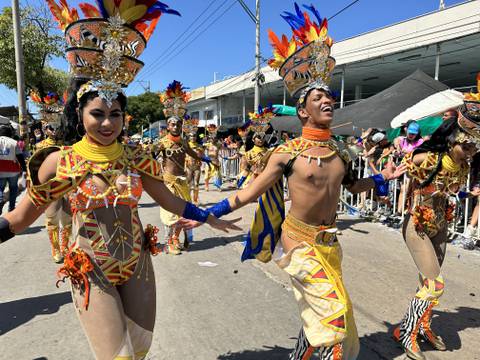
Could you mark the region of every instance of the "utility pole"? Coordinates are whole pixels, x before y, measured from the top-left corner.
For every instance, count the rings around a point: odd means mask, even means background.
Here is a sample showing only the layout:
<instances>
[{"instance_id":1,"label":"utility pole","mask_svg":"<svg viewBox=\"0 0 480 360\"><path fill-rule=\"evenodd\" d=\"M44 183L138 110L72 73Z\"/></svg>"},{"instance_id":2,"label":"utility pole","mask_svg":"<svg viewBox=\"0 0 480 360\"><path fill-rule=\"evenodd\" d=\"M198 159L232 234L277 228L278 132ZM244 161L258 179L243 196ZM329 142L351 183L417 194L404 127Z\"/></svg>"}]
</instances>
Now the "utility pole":
<instances>
[{"instance_id":1,"label":"utility pole","mask_svg":"<svg viewBox=\"0 0 480 360\"><path fill-rule=\"evenodd\" d=\"M256 0L256 57L256 62L255 85L255 90L254 109L256 112L260 104L260 56L261 58L260 51L260 0Z\"/></svg>"},{"instance_id":2,"label":"utility pole","mask_svg":"<svg viewBox=\"0 0 480 360\"><path fill-rule=\"evenodd\" d=\"M254 14L248 7L243 0L237 0L248 15L256 25L256 43L255 66L255 76L253 80L251 80L255 82L254 109L256 112L260 103L260 83L262 80L260 69L260 61L261 57L260 50L260 0L256 0L256 13Z\"/></svg>"},{"instance_id":3,"label":"utility pole","mask_svg":"<svg viewBox=\"0 0 480 360\"><path fill-rule=\"evenodd\" d=\"M148 80L144 81L146 80L137 80L136 82L140 84L140 85L144 90L146 92L151 92L150 83L150 81Z\"/></svg>"},{"instance_id":4,"label":"utility pole","mask_svg":"<svg viewBox=\"0 0 480 360\"><path fill-rule=\"evenodd\" d=\"M28 134L28 129L26 115L26 100L25 95L24 72L24 64L23 51L21 37L21 28L20 17L19 0L12 0L12 8L13 26L14 36L15 56L16 64L17 86L19 116L20 134L22 136ZM26 136L26 141L28 145L28 136Z\"/></svg>"}]
</instances>

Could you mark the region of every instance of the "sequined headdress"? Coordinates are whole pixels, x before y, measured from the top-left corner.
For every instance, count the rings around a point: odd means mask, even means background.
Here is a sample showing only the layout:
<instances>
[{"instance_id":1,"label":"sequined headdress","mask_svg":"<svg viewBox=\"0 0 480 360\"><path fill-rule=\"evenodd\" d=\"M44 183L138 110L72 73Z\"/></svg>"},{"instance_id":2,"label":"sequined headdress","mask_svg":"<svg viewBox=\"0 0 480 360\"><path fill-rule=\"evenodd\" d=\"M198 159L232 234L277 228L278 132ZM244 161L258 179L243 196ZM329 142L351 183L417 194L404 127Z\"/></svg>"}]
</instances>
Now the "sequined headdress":
<instances>
[{"instance_id":1,"label":"sequined headdress","mask_svg":"<svg viewBox=\"0 0 480 360\"><path fill-rule=\"evenodd\" d=\"M459 109L459 114L458 123L461 129L469 135L480 141L480 73L476 76L477 84L477 92L464 93L464 103Z\"/></svg>"},{"instance_id":2,"label":"sequined headdress","mask_svg":"<svg viewBox=\"0 0 480 360\"><path fill-rule=\"evenodd\" d=\"M250 122L249 129L255 133L255 135L261 136L263 137L268 129L269 128L269 124L272 119L275 115L273 111L273 106L269 105L263 108L259 105L258 111L253 113L249 113Z\"/></svg>"},{"instance_id":3,"label":"sequined headdress","mask_svg":"<svg viewBox=\"0 0 480 360\"><path fill-rule=\"evenodd\" d=\"M189 118L191 117L186 117L184 121L183 120L183 124L182 128L184 133L188 135L195 135L197 132L198 131L199 119Z\"/></svg>"},{"instance_id":4,"label":"sequined headdress","mask_svg":"<svg viewBox=\"0 0 480 360\"><path fill-rule=\"evenodd\" d=\"M302 6L313 14L316 21L312 21L307 11L302 13L299 6L295 2L295 14L287 12L281 15L291 27L293 33L290 41L285 34L279 39L276 34L269 30L269 37L273 50L274 58L269 61L270 68L279 69L279 74L283 79L285 85L291 96L299 96L300 104L305 100L305 96L311 89L320 89L330 92L329 85L335 65L335 59L330 54L333 41L327 34L328 26L327 19L322 19L316 8L312 5L304 5Z\"/></svg>"},{"instance_id":5,"label":"sequined headdress","mask_svg":"<svg viewBox=\"0 0 480 360\"><path fill-rule=\"evenodd\" d=\"M109 105L122 92L122 88L131 83L143 66L143 62L138 60L163 13L181 15L176 11L171 9L164 3L154 0L96 0L97 6L81 2L79 6L86 19L80 19L77 10L69 7L66 0L60 0L59 5L53 0L46 0L54 17L65 34L67 46L66 57L74 77L89 80L86 84L82 85L77 94L79 100L85 93L96 91Z\"/></svg>"},{"instance_id":6,"label":"sequined headdress","mask_svg":"<svg viewBox=\"0 0 480 360\"><path fill-rule=\"evenodd\" d=\"M175 80L169 84L164 92L160 94L160 101L164 107L163 111L168 121L176 119L180 119L183 120L187 111L186 105L190 98L191 94L187 92L185 88L181 82Z\"/></svg>"},{"instance_id":7,"label":"sequined headdress","mask_svg":"<svg viewBox=\"0 0 480 360\"><path fill-rule=\"evenodd\" d=\"M36 105L38 107L41 118L42 126L47 126L48 125L55 129L59 128L61 124L61 117L63 113L64 107L64 103L56 93L52 92L48 92L46 96L42 97L38 92L39 91L32 90L30 94L30 98Z\"/></svg>"}]
</instances>

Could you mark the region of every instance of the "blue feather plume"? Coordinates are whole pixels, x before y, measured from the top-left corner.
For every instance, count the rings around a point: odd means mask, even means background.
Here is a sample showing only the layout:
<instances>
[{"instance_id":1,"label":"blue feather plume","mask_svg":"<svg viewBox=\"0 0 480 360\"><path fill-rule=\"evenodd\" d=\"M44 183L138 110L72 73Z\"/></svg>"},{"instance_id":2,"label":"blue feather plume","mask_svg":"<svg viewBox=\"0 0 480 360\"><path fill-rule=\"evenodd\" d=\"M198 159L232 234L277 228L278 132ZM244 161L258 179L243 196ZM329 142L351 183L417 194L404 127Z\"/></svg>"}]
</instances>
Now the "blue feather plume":
<instances>
[{"instance_id":1,"label":"blue feather plume","mask_svg":"<svg viewBox=\"0 0 480 360\"><path fill-rule=\"evenodd\" d=\"M316 18L318 22L318 25L321 25L322 21L321 15L320 15L319 11L315 8L313 4L309 5L305 5L304 3L303 7L308 10L315 15Z\"/></svg>"},{"instance_id":2,"label":"blue feather plume","mask_svg":"<svg viewBox=\"0 0 480 360\"><path fill-rule=\"evenodd\" d=\"M98 6L100 12L103 18L108 18L110 16L105 7L103 3L103 0L96 0L96 2Z\"/></svg>"},{"instance_id":3,"label":"blue feather plume","mask_svg":"<svg viewBox=\"0 0 480 360\"><path fill-rule=\"evenodd\" d=\"M159 1L158 1L149 7L147 13L149 14L156 11L160 11L161 13L170 14L180 16L182 15L177 11L173 9L170 9L168 5Z\"/></svg>"}]
</instances>

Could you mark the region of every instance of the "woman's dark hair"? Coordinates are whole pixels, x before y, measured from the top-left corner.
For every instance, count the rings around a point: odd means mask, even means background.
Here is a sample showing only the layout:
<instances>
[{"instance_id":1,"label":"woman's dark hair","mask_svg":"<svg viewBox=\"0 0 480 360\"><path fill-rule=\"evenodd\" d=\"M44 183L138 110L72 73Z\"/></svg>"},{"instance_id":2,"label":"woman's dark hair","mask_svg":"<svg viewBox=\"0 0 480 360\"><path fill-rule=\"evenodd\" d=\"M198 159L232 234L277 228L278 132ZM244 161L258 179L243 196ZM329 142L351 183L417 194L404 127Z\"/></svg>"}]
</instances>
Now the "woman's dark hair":
<instances>
[{"instance_id":1,"label":"woman's dark hair","mask_svg":"<svg viewBox=\"0 0 480 360\"><path fill-rule=\"evenodd\" d=\"M0 136L3 136L12 138L13 134L13 128L9 125L1 125L0 128Z\"/></svg>"},{"instance_id":2,"label":"woman's dark hair","mask_svg":"<svg viewBox=\"0 0 480 360\"><path fill-rule=\"evenodd\" d=\"M82 111L86 104L91 100L98 97L98 92L90 92L83 95L79 102L77 100L77 93L81 86L86 83L89 79L76 79L71 79L69 88L67 91L67 100L65 105L61 129L60 127L60 132L63 136L63 141L65 145L70 145L80 140L85 133L85 131L81 117L79 118L78 114L82 114ZM120 104L122 112L124 112L126 108L127 100L123 94L119 94L116 100L118 100ZM123 131L116 140L121 141L124 134Z\"/></svg>"},{"instance_id":3,"label":"woman's dark hair","mask_svg":"<svg viewBox=\"0 0 480 360\"><path fill-rule=\"evenodd\" d=\"M450 119L443 122L437 130L432 135L430 139L422 144L416 149L414 151L414 155L427 152L439 153L438 161L434 170L425 181L420 184L420 188L426 187L430 184L441 169L443 156L449 151L450 145L454 144L456 131L459 130L458 122L454 119Z\"/></svg>"}]
</instances>

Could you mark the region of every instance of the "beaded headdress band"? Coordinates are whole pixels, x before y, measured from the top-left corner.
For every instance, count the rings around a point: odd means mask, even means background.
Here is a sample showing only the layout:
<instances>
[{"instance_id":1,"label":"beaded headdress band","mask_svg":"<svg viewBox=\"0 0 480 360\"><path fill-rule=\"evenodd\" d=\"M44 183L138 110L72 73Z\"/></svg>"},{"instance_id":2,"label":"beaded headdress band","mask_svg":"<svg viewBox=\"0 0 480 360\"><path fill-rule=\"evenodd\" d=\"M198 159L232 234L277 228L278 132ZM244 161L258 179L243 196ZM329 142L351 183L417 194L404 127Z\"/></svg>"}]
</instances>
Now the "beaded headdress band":
<instances>
[{"instance_id":1,"label":"beaded headdress band","mask_svg":"<svg viewBox=\"0 0 480 360\"><path fill-rule=\"evenodd\" d=\"M79 6L86 19L80 19L77 10L69 7L66 0L60 0L59 5L53 0L46 0L54 17L65 34L67 46L66 57L74 77L90 80L79 89L77 96L78 101L85 93L94 91L110 105L122 91L121 89L131 83L143 66L143 62L138 60L163 13L181 15L164 3L154 0L96 0L97 7L87 3L80 3Z\"/></svg>"},{"instance_id":2,"label":"beaded headdress band","mask_svg":"<svg viewBox=\"0 0 480 360\"><path fill-rule=\"evenodd\" d=\"M63 113L64 107L64 103L56 93L52 92L48 92L46 96L42 97L38 92L39 91L32 90L30 94L30 99L36 104L39 109L40 114L42 123L44 126L48 125L55 129L61 126L61 117Z\"/></svg>"},{"instance_id":3,"label":"beaded headdress band","mask_svg":"<svg viewBox=\"0 0 480 360\"><path fill-rule=\"evenodd\" d=\"M269 37L273 50L274 58L269 61L270 68L279 69L279 74L283 79L286 88L292 97L299 95L299 103L303 103L308 92L313 89L319 89L330 92L329 85L335 65L335 59L330 54L333 41L327 34L328 26L327 19L322 19L316 8L312 5L302 5L314 15L316 21L312 21L307 12L302 12L295 2L295 14L287 12L280 16L290 25L293 33L290 41L285 34L279 39L276 34L269 30Z\"/></svg>"},{"instance_id":4,"label":"beaded headdress band","mask_svg":"<svg viewBox=\"0 0 480 360\"><path fill-rule=\"evenodd\" d=\"M190 98L191 94L187 92L185 88L181 82L175 80L169 84L164 92L160 94L160 101L163 105L164 108L163 111L168 121L183 120L187 111L186 105Z\"/></svg>"},{"instance_id":5,"label":"beaded headdress band","mask_svg":"<svg viewBox=\"0 0 480 360\"><path fill-rule=\"evenodd\" d=\"M249 113L250 122L249 126L249 130L253 131L258 136L264 136L269 127L270 122L275 115L273 111L273 107L269 104L268 106L263 108L259 105L258 111L253 113Z\"/></svg>"}]
</instances>

